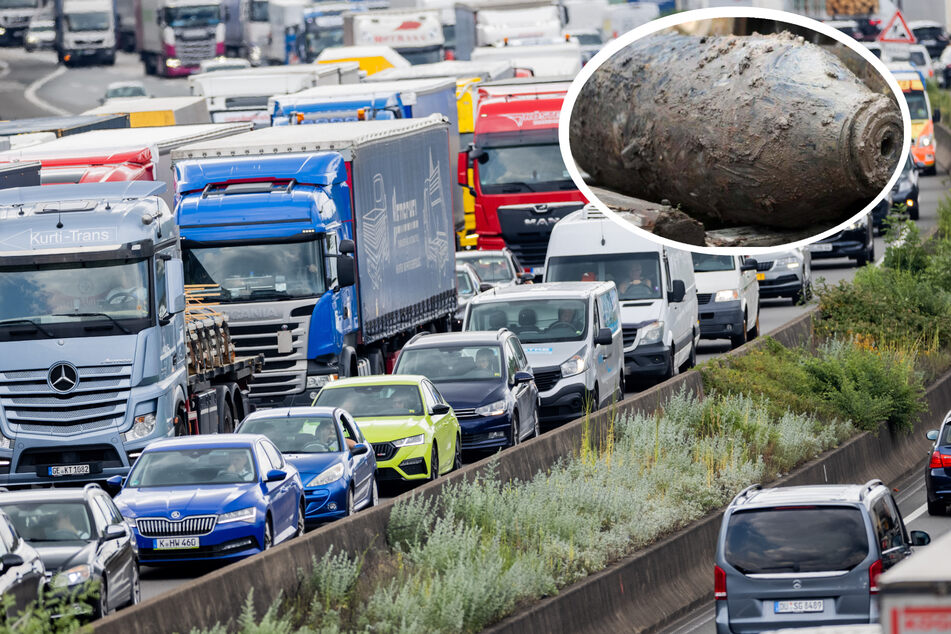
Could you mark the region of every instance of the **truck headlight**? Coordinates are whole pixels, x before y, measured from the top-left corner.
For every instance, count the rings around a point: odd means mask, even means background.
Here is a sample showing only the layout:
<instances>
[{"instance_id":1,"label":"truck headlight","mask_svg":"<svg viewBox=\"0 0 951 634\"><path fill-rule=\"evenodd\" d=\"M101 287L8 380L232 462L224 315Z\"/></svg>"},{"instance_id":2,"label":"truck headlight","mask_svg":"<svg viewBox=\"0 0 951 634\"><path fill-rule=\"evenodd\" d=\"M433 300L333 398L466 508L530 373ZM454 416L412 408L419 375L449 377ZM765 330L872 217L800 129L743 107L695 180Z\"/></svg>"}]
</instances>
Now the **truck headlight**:
<instances>
[{"instance_id":1,"label":"truck headlight","mask_svg":"<svg viewBox=\"0 0 951 634\"><path fill-rule=\"evenodd\" d=\"M664 321L655 321L640 329L640 340L638 345L656 343L662 340L664 329Z\"/></svg>"},{"instance_id":2,"label":"truck headlight","mask_svg":"<svg viewBox=\"0 0 951 634\"><path fill-rule=\"evenodd\" d=\"M314 389L319 388L337 379L339 375L333 374L328 375L306 376L306 389Z\"/></svg>"},{"instance_id":3,"label":"truck headlight","mask_svg":"<svg viewBox=\"0 0 951 634\"><path fill-rule=\"evenodd\" d=\"M416 435L392 441L392 444L396 447L402 447L420 445L424 443L425 439L425 435L423 434Z\"/></svg>"},{"instance_id":4,"label":"truck headlight","mask_svg":"<svg viewBox=\"0 0 951 634\"><path fill-rule=\"evenodd\" d=\"M739 292L735 289L719 290L715 295L714 302L723 302L739 300Z\"/></svg>"},{"instance_id":5,"label":"truck headlight","mask_svg":"<svg viewBox=\"0 0 951 634\"><path fill-rule=\"evenodd\" d=\"M91 576L91 567L85 564L82 564L65 570L54 576L51 583L54 588L60 588L71 587L85 582L89 580Z\"/></svg>"},{"instance_id":6,"label":"truck headlight","mask_svg":"<svg viewBox=\"0 0 951 634\"><path fill-rule=\"evenodd\" d=\"M182 63L178 58L169 58L165 60L166 67L173 69L181 67Z\"/></svg>"},{"instance_id":7,"label":"truck headlight","mask_svg":"<svg viewBox=\"0 0 951 634\"><path fill-rule=\"evenodd\" d=\"M0 449L11 449L12 445L12 441L0 432Z\"/></svg>"},{"instance_id":8,"label":"truck headlight","mask_svg":"<svg viewBox=\"0 0 951 634\"><path fill-rule=\"evenodd\" d=\"M27 42L33 44L37 42L38 40L36 36L34 35L29 35L26 39Z\"/></svg>"},{"instance_id":9,"label":"truck headlight","mask_svg":"<svg viewBox=\"0 0 951 634\"><path fill-rule=\"evenodd\" d=\"M918 143L919 147L928 147L932 145L933 141L933 135L926 134L922 135L918 138Z\"/></svg>"},{"instance_id":10,"label":"truck headlight","mask_svg":"<svg viewBox=\"0 0 951 634\"><path fill-rule=\"evenodd\" d=\"M504 414L507 408L507 404L504 399L476 408L475 411L476 415L483 416L495 416Z\"/></svg>"},{"instance_id":11,"label":"truck headlight","mask_svg":"<svg viewBox=\"0 0 951 634\"><path fill-rule=\"evenodd\" d=\"M246 522L253 523L256 518L256 507L250 507L219 515L216 523L221 524L235 522Z\"/></svg>"},{"instance_id":12,"label":"truck headlight","mask_svg":"<svg viewBox=\"0 0 951 634\"><path fill-rule=\"evenodd\" d=\"M125 442L129 442L145 438L152 434L155 428L155 414L151 413L135 417L133 424L130 430L122 435Z\"/></svg>"},{"instance_id":13,"label":"truck headlight","mask_svg":"<svg viewBox=\"0 0 951 634\"><path fill-rule=\"evenodd\" d=\"M560 369L563 377L568 377L579 374L585 371L586 367L586 363L584 359L581 355L577 354L561 364Z\"/></svg>"},{"instance_id":14,"label":"truck headlight","mask_svg":"<svg viewBox=\"0 0 951 634\"><path fill-rule=\"evenodd\" d=\"M305 486L310 487L321 486L329 484L338 480L344 476L344 467L342 463L337 463L322 472L310 480Z\"/></svg>"},{"instance_id":15,"label":"truck headlight","mask_svg":"<svg viewBox=\"0 0 951 634\"><path fill-rule=\"evenodd\" d=\"M0 35L4 35L6 32L6 28L0 26Z\"/></svg>"}]
</instances>

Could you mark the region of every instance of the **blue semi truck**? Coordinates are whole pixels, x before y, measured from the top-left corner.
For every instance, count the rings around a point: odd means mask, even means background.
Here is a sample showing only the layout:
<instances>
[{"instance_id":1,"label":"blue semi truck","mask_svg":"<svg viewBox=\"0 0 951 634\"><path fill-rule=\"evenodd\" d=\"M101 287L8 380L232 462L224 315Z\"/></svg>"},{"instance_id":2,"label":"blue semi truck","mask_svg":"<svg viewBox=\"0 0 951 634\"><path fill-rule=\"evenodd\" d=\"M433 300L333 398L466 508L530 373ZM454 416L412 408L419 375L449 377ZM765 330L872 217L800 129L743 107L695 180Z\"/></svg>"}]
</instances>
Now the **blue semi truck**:
<instances>
[{"instance_id":1,"label":"blue semi truck","mask_svg":"<svg viewBox=\"0 0 951 634\"><path fill-rule=\"evenodd\" d=\"M125 473L147 443L167 436L228 431L249 410L248 383L263 359L234 356L227 342L225 319L207 309L187 308L178 231L172 211L158 195L166 188L162 182L137 181L24 187L0 190L0 486L104 480Z\"/></svg>"},{"instance_id":2,"label":"blue semi truck","mask_svg":"<svg viewBox=\"0 0 951 634\"><path fill-rule=\"evenodd\" d=\"M228 317L235 348L242 354L264 354L265 366L251 384L251 400L262 408L310 404L320 386L340 376L384 373L407 338L422 330L447 331L456 307L448 121L436 115L428 118L268 128L180 148L172 153L178 198L176 213L182 236L186 283L200 286Z\"/></svg>"}]
</instances>

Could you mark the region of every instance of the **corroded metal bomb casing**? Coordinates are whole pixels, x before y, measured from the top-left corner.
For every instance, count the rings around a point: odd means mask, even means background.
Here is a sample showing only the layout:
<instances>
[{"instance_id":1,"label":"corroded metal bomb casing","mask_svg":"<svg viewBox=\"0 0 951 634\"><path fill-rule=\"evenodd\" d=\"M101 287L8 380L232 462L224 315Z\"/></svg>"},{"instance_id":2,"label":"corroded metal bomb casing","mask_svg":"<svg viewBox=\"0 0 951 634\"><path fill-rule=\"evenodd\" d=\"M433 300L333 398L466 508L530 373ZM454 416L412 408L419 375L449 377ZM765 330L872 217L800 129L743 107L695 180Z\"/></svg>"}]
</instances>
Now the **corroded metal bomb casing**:
<instances>
[{"instance_id":1,"label":"corroded metal bomb casing","mask_svg":"<svg viewBox=\"0 0 951 634\"><path fill-rule=\"evenodd\" d=\"M754 224L791 228L843 220L883 190L898 164L903 142L901 112L893 99L870 91L831 54L787 33L763 36L694 37L658 33L630 44L600 66L583 86L574 105L569 124L571 153L576 163L600 185L634 197L657 201L666 199L690 213L711 216L731 224Z\"/></svg>"}]
</instances>

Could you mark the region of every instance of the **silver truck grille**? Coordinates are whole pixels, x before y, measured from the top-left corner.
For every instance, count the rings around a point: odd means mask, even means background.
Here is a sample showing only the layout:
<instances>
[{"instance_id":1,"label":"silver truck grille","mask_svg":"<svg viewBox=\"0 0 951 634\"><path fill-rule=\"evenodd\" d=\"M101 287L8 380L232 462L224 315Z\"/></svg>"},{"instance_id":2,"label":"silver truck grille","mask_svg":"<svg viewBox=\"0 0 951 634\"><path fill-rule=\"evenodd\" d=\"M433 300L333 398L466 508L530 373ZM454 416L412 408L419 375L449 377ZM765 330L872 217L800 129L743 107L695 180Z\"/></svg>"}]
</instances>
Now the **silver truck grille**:
<instances>
[{"instance_id":1,"label":"silver truck grille","mask_svg":"<svg viewBox=\"0 0 951 634\"><path fill-rule=\"evenodd\" d=\"M307 364L307 331L315 303L312 299L302 304L287 302L290 306L278 305L284 316L273 319L249 321L237 321L229 316L229 330L238 356L252 356L264 353L265 359L263 371L255 374L250 385L250 397L255 398L297 394L303 392L305 387ZM280 353L278 349L278 333L286 327L291 336L291 352ZM221 312L229 312L224 307Z\"/></svg>"},{"instance_id":2,"label":"silver truck grille","mask_svg":"<svg viewBox=\"0 0 951 634\"><path fill-rule=\"evenodd\" d=\"M140 534L144 537L194 536L200 536L210 533L216 525L217 516L198 516L188 517L177 521L173 521L162 518L137 519L136 524Z\"/></svg>"},{"instance_id":3,"label":"silver truck grille","mask_svg":"<svg viewBox=\"0 0 951 634\"><path fill-rule=\"evenodd\" d=\"M216 43L213 38L207 39L187 41L179 41L176 46L176 51L183 66L197 66L201 61L211 59L215 57L216 49Z\"/></svg>"},{"instance_id":4,"label":"silver truck grille","mask_svg":"<svg viewBox=\"0 0 951 634\"><path fill-rule=\"evenodd\" d=\"M132 369L131 365L78 367L79 382L71 392L64 394L53 391L47 380L49 368L0 372L0 406L11 424L18 425L25 431L40 431L46 428L53 427L65 433L77 433L121 423L125 417L129 394Z\"/></svg>"}]
</instances>

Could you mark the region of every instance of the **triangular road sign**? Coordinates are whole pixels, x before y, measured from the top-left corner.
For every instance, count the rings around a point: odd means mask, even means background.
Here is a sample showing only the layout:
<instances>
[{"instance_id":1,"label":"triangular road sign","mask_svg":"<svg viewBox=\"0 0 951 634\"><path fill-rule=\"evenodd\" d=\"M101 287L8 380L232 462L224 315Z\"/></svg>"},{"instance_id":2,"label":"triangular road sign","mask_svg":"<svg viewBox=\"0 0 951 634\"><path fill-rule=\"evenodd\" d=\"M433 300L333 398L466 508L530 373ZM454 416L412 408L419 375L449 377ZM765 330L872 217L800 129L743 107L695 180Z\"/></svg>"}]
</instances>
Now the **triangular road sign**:
<instances>
[{"instance_id":1,"label":"triangular road sign","mask_svg":"<svg viewBox=\"0 0 951 634\"><path fill-rule=\"evenodd\" d=\"M900 10L896 10L894 14L880 33L877 39L879 42L890 43L915 44L917 40L901 14Z\"/></svg>"}]
</instances>

